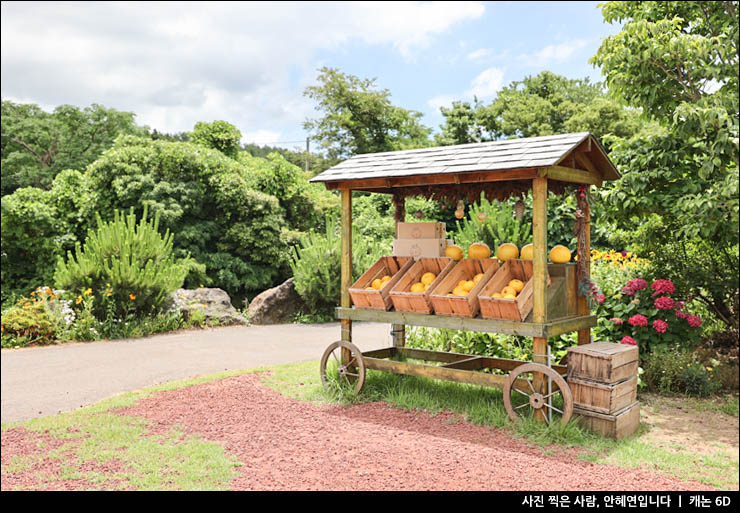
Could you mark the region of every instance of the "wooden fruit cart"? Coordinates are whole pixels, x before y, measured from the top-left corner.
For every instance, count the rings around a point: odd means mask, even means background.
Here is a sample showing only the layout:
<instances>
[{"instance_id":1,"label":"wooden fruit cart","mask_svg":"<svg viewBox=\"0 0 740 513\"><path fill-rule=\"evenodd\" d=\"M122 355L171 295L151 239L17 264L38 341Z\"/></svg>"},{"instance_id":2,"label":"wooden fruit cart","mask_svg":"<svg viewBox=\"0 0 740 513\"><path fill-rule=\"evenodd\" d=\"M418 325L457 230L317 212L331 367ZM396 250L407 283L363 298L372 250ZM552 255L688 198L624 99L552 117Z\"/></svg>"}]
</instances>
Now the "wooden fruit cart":
<instances>
[{"instance_id":1,"label":"wooden fruit cart","mask_svg":"<svg viewBox=\"0 0 740 513\"><path fill-rule=\"evenodd\" d=\"M548 339L563 334L578 331L578 345L590 343L590 328L596 325L596 317L591 315L582 284L590 278L590 219L588 192L591 186L600 186L604 180L615 180L620 176L598 140L589 133L559 135L361 155L355 156L316 176L311 181L324 183L329 190L338 189L341 194L341 306L335 310L341 322L341 338L327 347L320 364L321 380L327 385L330 376L346 382L358 392L363 386L367 369L503 388L507 412L514 421L524 415L531 415L544 422L552 422L554 410L566 424L573 412L573 400L566 380L567 366L551 363ZM393 194L396 223L405 221L405 197L422 196L439 200L476 202L484 194L490 200L526 195L531 189L533 200L533 258L531 262L532 312L523 320L471 317L400 311L353 307L349 291L352 284L352 191L360 191ZM405 347L406 325L508 334L533 337L533 362L409 348ZM547 219L547 199L549 192L562 195L575 193L577 200L575 227L578 242L576 263L548 264ZM352 342L352 320L391 323L392 347L362 353ZM485 372L488 368L510 373Z\"/></svg>"}]
</instances>

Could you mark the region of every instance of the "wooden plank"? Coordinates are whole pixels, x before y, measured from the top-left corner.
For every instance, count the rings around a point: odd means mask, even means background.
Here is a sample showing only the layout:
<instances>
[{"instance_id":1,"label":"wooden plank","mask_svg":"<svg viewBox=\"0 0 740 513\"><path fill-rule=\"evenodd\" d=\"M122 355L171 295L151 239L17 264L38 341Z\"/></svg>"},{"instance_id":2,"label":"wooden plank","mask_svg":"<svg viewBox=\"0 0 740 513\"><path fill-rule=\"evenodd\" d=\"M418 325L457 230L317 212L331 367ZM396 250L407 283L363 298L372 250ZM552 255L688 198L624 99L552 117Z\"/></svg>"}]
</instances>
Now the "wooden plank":
<instances>
[{"instance_id":1,"label":"wooden plank","mask_svg":"<svg viewBox=\"0 0 740 513\"><path fill-rule=\"evenodd\" d=\"M568 318L554 320L546 323L545 336L550 338L575 331L589 329L597 325L597 316L593 315L586 316L576 316Z\"/></svg>"},{"instance_id":2,"label":"wooden plank","mask_svg":"<svg viewBox=\"0 0 740 513\"><path fill-rule=\"evenodd\" d=\"M602 183L600 175L591 172L564 166L552 166L547 168L546 169L546 176L551 179L573 183L595 185L600 187ZM576 155L576 160L579 158Z\"/></svg>"},{"instance_id":3,"label":"wooden plank","mask_svg":"<svg viewBox=\"0 0 740 513\"><path fill-rule=\"evenodd\" d=\"M479 364L481 363L482 357L478 356L474 356L469 358L464 359L442 365L442 367L449 368L455 368L463 370L478 370L482 368Z\"/></svg>"},{"instance_id":4,"label":"wooden plank","mask_svg":"<svg viewBox=\"0 0 740 513\"><path fill-rule=\"evenodd\" d=\"M586 200L583 207L584 211L585 248L583 255L578 250L578 260L588 259L589 265L589 277L590 275L590 206ZM577 313L582 316L590 314L590 308L586 296L579 295L577 298ZM591 334L590 329L579 330L578 335L578 345L583 345L591 343Z\"/></svg>"},{"instance_id":5,"label":"wooden plank","mask_svg":"<svg viewBox=\"0 0 740 513\"><path fill-rule=\"evenodd\" d=\"M547 285L547 202L548 190L546 177L538 177L533 180L533 249L533 284L534 288L533 309L533 319L535 323L545 323L547 319L546 291Z\"/></svg>"},{"instance_id":6,"label":"wooden plank","mask_svg":"<svg viewBox=\"0 0 740 513\"><path fill-rule=\"evenodd\" d=\"M498 375L474 371L447 368L435 365L428 365L371 358L364 358L365 369L429 378L490 387L503 388L507 379L506 375ZM529 391L527 380L519 379L514 384L514 388L524 391Z\"/></svg>"},{"instance_id":7,"label":"wooden plank","mask_svg":"<svg viewBox=\"0 0 740 513\"><path fill-rule=\"evenodd\" d=\"M623 410L612 415L608 415L590 411L585 409L574 407L573 411L578 417L580 423L589 429L604 436L610 438L621 439L633 434L638 430L640 421L640 406L638 401Z\"/></svg>"},{"instance_id":8,"label":"wooden plank","mask_svg":"<svg viewBox=\"0 0 740 513\"><path fill-rule=\"evenodd\" d=\"M396 193L393 198L394 208L394 217L396 238L398 238L399 223L405 222L405 197ZM401 347L405 346L406 340L405 325L401 324L391 324L391 330L393 342L393 346L397 347Z\"/></svg>"},{"instance_id":9,"label":"wooden plank","mask_svg":"<svg viewBox=\"0 0 740 513\"><path fill-rule=\"evenodd\" d=\"M343 190L341 194L341 270L340 274L341 286L341 307L346 308L351 308L351 298L349 293L349 289L352 283L352 190ZM341 339L348 342L352 342L352 321L344 318L341 322ZM348 359L349 355L342 355Z\"/></svg>"},{"instance_id":10,"label":"wooden plank","mask_svg":"<svg viewBox=\"0 0 740 513\"><path fill-rule=\"evenodd\" d=\"M350 319L360 321L384 322L458 330L463 330L489 332L523 336L545 336L547 324L527 323L510 321L450 316L442 316L390 311L391 312L345 308L340 307L334 311L338 319Z\"/></svg>"},{"instance_id":11,"label":"wooden plank","mask_svg":"<svg viewBox=\"0 0 740 513\"><path fill-rule=\"evenodd\" d=\"M496 171L452 173L444 173L433 175L418 175L390 178L376 178L349 179L333 182L326 182L327 189L352 189L356 190L397 188L409 186L477 183L483 183L514 180L528 180L534 178L537 170L531 169L515 169Z\"/></svg>"},{"instance_id":12,"label":"wooden plank","mask_svg":"<svg viewBox=\"0 0 740 513\"><path fill-rule=\"evenodd\" d=\"M381 349L371 351L363 352L362 355L363 357L382 358L390 358L397 354L396 348L392 347Z\"/></svg>"},{"instance_id":13,"label":"wooden plank","mask_svg":"<svg viewBox=\"0 0 740 513\"><path fill-rule=\"evenodd\" d=\"M575 378L571 377L567 380L572 393L574 406L587 410L607 414L614 414L635 402L637 389L637 375L614 384L605 384L595 381Z\"/></svg>"}]
</instances>

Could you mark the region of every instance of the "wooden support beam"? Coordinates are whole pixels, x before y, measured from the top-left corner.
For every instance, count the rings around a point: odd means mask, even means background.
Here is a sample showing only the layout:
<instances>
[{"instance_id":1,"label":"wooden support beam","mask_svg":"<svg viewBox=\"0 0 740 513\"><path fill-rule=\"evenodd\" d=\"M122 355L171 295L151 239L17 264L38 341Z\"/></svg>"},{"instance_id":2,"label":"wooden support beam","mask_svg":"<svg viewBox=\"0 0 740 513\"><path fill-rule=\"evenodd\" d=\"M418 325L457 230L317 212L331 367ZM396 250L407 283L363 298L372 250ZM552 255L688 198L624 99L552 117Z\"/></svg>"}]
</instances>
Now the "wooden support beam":
<instances>
[{"instance_id":1,"label":"wooden support beam","mask_svg":"<svg viewBox=\"0 0 740 513\"><path fill-rule=\"evenodd\" d=\"M533 307L533 319L535 323L545 323L547 319L547 255L548 251L547 240L547 211L548 177L539 177L534 179L532 188L533 202L533 281L534 288ZM545 355L547 351L547 338L541 337L533 337L533 362L547 364ZM545 393L545 378L543 373L533 373L533 384L536 392ZM546 422L544 416L539 409L537 419L542 422Z\"/></svg>"},{"instance_id":2,"label":"wooden support beam","mask_svg":"<svg viewBox=\"0 0 740 513\"><path fill-rule=\"evenodd\" d=\"M583 234L585 241L584 247L581 253L581 245L579 244L578 258L579 262L586 261L588 264L585 277L590 279L590 207L588 201L579 201L579 206L584 215ZM579 295L577 301L577 311L579 316L586 316L590 315L590 310L586 296ZM590 344L591 340L590 328L578 330L578 345ZM582 275L577 278L580 280L584 278Z\"/></svg>"},{"instance_id":3,"label":"wooden support beam","mask_svg":"<svg viewBox=\"0 0 740 513\"><path fill-rule=\"evenodd\" d=\"M600 187L602 183L602 179L598 172L594 173L590 171L586 171L569 167L559 166L552 166L545 169L545 176L551 179L561 181L572 183L595 185ZM580 157L576 156L576 160Z\"/></svg>"},{"instance_id":4,"label":"wooden support beam","mask_svg":"<svg viewBox=\"0 0 740 513\"><path fill-rule=\"evenodd\" d=\"M417 186L421 183L425 185L434 185L479 183L516 180L530 180L536 176L538 170L530 168L496 171L489 171L458 173L445 173L433 175L419 175L391 178L373 178L349 180L332 182L325 182L327 189L345 189L362 190Z\"/></svg>"},{"instance_id":5,"label":"wooden support beam","mask_svg":"<svg viewBox=\"0 0 740 513\"><path fill-rule=\"evenodd\" d=\"M396 193L393 198L394 210L395 232L396 238L398 238L398 223L404 222L405 218L405 198L403 195ZM391 326L392 342L394 347L401 347L405 346L406 339L405 326L404 324L392 324Z\"/></svg>"},{"instance_id":6,"label":"wooden support beam","mask_svg":"<svg viewBox=\"0 0 740 513\"><path fill-rule=\"evenodd\" d=\"M341 270L340 274L341 290L341 308L351 308L351 298L349 294L349 288L352 284L352 190L341 190ZM348 319L341 319L341 340L352 342L352 321ZM349 351L343 350L342 357L344 361L349 361L349 355L344 353Z\"/></svg>"}]
</instances>

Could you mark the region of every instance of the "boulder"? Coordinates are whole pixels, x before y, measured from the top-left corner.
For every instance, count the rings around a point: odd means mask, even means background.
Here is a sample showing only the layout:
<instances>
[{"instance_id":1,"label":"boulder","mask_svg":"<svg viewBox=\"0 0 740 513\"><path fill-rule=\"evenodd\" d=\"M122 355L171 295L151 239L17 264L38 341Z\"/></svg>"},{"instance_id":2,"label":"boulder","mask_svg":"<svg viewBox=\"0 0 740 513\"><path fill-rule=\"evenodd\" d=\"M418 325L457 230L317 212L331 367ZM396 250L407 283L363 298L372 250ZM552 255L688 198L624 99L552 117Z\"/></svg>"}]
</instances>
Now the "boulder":
<instances>
[{"instance_id":1,"label":"boulder","mask_svg":"<svg viewBox=\"0 0 740 513\"><path fill-rule=\"evenodd\" d=\"M166 311L182 311L187 315L194 311L199 310L203 311L205 318L205 322L217 320L219 325L240 324L247 324L246 320L234 307L231 303L230 297L224 290L217 288L200 288L192 290L179 289L172 293L171 298L171 304L167 307Z\"/></svg>"},{"instance_id":2,"label":"boulder","mask_svg":"<svg viewBox=\"0 0 740 513\"><path fill-rule=\"evenodd\" d=\"M308 310L300 295L296 292L292 277L282 284L270 289L264 291L254 298L248 305L248 313L250 324L273 324L290 323L296 313L306 313Z\"/></svg>"}]
</instances>

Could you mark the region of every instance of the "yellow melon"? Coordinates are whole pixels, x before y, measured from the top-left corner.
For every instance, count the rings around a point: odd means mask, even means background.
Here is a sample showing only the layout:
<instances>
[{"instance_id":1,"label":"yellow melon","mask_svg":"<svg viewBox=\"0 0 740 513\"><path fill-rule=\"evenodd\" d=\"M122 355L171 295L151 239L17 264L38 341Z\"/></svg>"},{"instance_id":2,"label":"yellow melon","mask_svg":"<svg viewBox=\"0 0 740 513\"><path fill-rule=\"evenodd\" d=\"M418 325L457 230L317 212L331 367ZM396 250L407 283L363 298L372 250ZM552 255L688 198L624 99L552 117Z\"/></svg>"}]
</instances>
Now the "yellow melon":
<instances>
[{"instance_id":1,"label":"yellow melon","mask_svg":"<svg viewBox=\"0 0 740 513\"><path fill-rule=\"evenodd\" d=\"M499 261L504 261L518 258L519 252L517 246L511 243L502 243L499 247L496 255Z\"/></svg>"},{"instance_id":2,"label":"yellow melon","mask_svg":"<svg viewBox=\"0 0 740 513\"><path fill-rule=\"evenodd\" d=\"M566 247L561 245L557 245L552 248L549 255L551 262L560 264L569 262L571 258L571 251Z\"/></svg>"},{"instance_id":3,"label":"yellow melon","mask_svg":"<svg viewBox=\"0 0 740 513\"><path fill-rule=\"evenodd\" d=\"M474 276L473 281L474 283L478 283L483 276L483 273L479 273Z\"/></svg>"},{"instance_id":4,"label":"yellow melon","mask_svg":"<svg viewBox=\"0 0 740 513\"><path fill-rule=\"evenodd\" d=\"M436 277L436 275L435 274L431 272L427 272L422 275L421 280L420 280L422 284L428 285L432 283Z\"/></svg>"},{"instance_id":5,"label":"yellow melon","mask_svg":"<svg viewBox=\"0 0 740 513\"><path fill-rule=\"evenodd\" d=\"M490 248L484 243L480 242L476 242L471 245L468 250L468 258L475 259L489 258L491 254Z\"/></svg>"},{"instance_id":6,"label":"yellow melon","mask_svg":"<svg viewBox=\"0 0 740 513\"><path fill-rule=\"evenodd\" d=\"M516 296L512 294L504 294L503 297L505 299L516 299Z\"/></svg>"},{"instance_id":7,"label":"yellow melon","mask_svg":"<svg viewBox=\"0 0 740 513\"><path fill-rule=\"evenodd\" d=\"M424 292L424 286L425 285L420 282L416 282L411 286L410 291L414 293L420 293Z\"/></svg>"},{"instance_id":8,"label":"yellow melon","mask_svg":"<svg viewBox=\"0 0 740 513\"><path fill-rule=\"evenodd\" d=\"M533 244L531 243L526 245L521 249L520 258L526 260L532 260L533 258Z\"/></svg>"},{"instance_id":9,"label":"yellow melon","mask_svg":"<svg viewBox=\"0 0 740 513\"><path fill-rule=\"evenodd\" d=\"M460 287L456 287L452 292L453 295L458 296L463 296L467 294L467 291L466 291Z\"/></svg>"},{"instance_id":10,"label":"yellow melon","mask_svg":"<svg viewBox=\"0 0 740 513\"><path fill-rule=\"evenodd\" d=\"M509 282L508 286L512 288L518 293L524 288L524 284L521 280L515 279L514 279Z\"/></svg>"},{"instance_id":11,"label":"yellow melon","mask_svg":"<svg viewBox=\"0 0 740 513\"><path fill-rule=\"evenodd\" d=\"M476 284L472 281L466 281L462 286L461 288L464 290L469 292L475 285Z\"/></svg>"},{"instance_id":12,"label":"yellow melon","mask_svg":"<svg viewBox=\"0 0 740 513\"><path fill-rule=\"evenodd\" d=\"M445 256L450 257L457 261L461 260L464 255L463 249L456 245L449 245L445 250Z\"/></svg>"},{"instance_id":13,"label":"yellow melon","mask_svg":"<svg viewBox=\"0 0 740 513\"><path fill-rule=\"evenodd\" d=\"M391 277L387 275L386 275L381 278L382 283L383 282L386 282L391 280Z\"/></svg>"},{"instance_id":14,"label":"yellow melon","mask_svg":"<svg viewBox=\"0 0 740 513\"><path fill-rule=\"evenodd\" d=\"M382 288L383 284L382 280L380 279L374 279L372 283L372 287L377 290L379 290Z\"/></svg>"},{"instance_id":15,"label":"yellow melon","mask_svg":"<svg viewBox=\"0 0 740 513\"><path fill-rule=\"evenodd\" d=\"M507 286L503 288L501 292L504 297L508 296L506 295L511 295L516 296L516 292L517 293L515 289L509 286Z\"/></svg>"},{"instance_id":16,"label":"yellow melon","mask_svg":"<svg viewBox=\"0 0 740 513\"><path fill-rule=\"evenodd\" d=\"M495 292L492 295L493 298L501 298L503 297L501 293Z\"/></svg>"}]
</instances>

